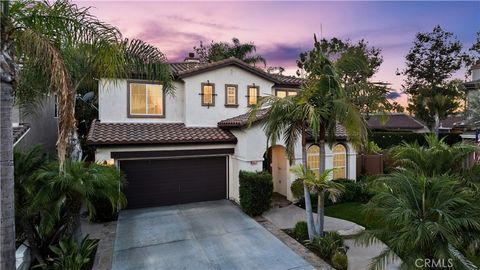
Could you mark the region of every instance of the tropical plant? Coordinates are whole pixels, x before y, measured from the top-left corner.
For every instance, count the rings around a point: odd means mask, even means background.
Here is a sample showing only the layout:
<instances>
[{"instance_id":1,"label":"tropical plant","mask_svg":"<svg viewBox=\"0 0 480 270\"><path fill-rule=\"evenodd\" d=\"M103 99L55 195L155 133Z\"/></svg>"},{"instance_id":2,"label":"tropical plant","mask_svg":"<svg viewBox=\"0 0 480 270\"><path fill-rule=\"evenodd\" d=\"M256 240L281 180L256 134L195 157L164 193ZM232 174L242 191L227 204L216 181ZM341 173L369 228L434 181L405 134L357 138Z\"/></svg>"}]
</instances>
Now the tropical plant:
<instances>
[{"instance_id":1,"label":"tropical plant","mask_svg":"<svg viewBox=\"0 0 480 270\"><path fill-rule=\"evenodd\" d=\"M224 42L216 42L212 41L211 44L205 46L201 41L199 47L194 47L194 49L201 62L207 63L210 62L214 62L233 57L237 58L249 64L257 65L257 63L261 63L266 67L266 60L260 55L256 54L256 47L253 42L247 43L241 43L238 38L232 38L232 43Z\"/></svg>"},{"instance_id":2,"label":"tropical plant","mask_svg":"<svg viewBox=\"0 0 480 270\"><path fill-rule=\"evenodd\" d=\"M466 114L466 119L469 125L476 129L480 128L480 93L473 92L469 94L468 100L468 104Z\"/></svg>"},{"instance_id":3,"label":"tropical plant","mask_svg":"<svg viewBox=\"0 0 480 270\"><path fill-rule=\"evenodd\" d=\"M99 239L89 239L88 235L83 238L83 239L79 245L75 240L74 237L65 238L60 240L58 245L53 245L49 247L54 254L54 258L49 258L49 263L52 266L46 265L39 265L40 267L49 269L60 270L68 269L69 270L86 270L87 265L91 264L93 255L98 245Z\"/></svg>"},{"instance_id":4,"label":"tropical plant","mask_svg":"<svg viewBox=\"0 0 480 270\"><path fill-rule=\"evenodd\" d=\"M377 194L366 204L365 209L367 217L374 217L383 221L382 226L363 235L363 242L369 244L376 241L375 237L383 241L388 247L378 256L372 260L372 269L383 269L386 263L392 260L396 256L400 257L403 267L407 269L416 268L415 263L416 259L445 260L451 260L455 269L477 269L464 255L463 246L472 244L480 238L480 208L478 204L478 192L470 186L464 185L457 175L447 174L423 174L409 169L395 172L390 175L380 178L375 182L378 186ZM472 238L465 239L466 234ZM430 160L433 164L436 160Z\"/></svg>"},{"instance_id":5,"label":"tropical plant","mask_svg":"<svg viewBox=\"0 0 480 270\"><path fill-rule=\"evenodd\" d=\"M345 249L344 245L344 241L342 237L338 233L334 232L327 232L324 237L316 237L312 240L306 241L306 246L315 251L321 257L327 260L331 259L335 252Z\"/></svg>"},{"instance_id":6,"label":"tropical plant","mask_svg":"<svg viewBox=\"0 0 480 270\"><path fill-rule=\"evenodd\" d=\"M306 240L309 238L308 231L308 227L306 222L304 221L300 221L296 223L294 228L293 230L293 234L297 240L302 241Z\"/></svg>"},{"instance_id":7,"label":"tropical plant","mask_svg":"<svg viewBox=\"0 0 480 270\"><path fill-rule=\"evenodd\" d=\"M465 143L457 143L451 146L445 143L443 139L439 139L433 135L426 135L425 138L427 145L423 147L416 143L404 143L404 144L391 149L391 154L394 160L396 160L397 166L402 170L416 171L427 176L432 176L446 174L452 174L464 172L469 169L464 163L465 160L479 148L474 145Z\"/></svg>"},{"instance_id":8,"label":"tropical plant","mask_svg":"<svg viewBox=\"0 0 480 270\"><path fill-rule=\"evenodd\" d=\"M45 263L50 252L49 246L58 242L61 238L70 237L75 231L78 224L81 205L85 205L91 218L95 217L95 207L94 202L100 198L105 198L110 202L112 209L122 208L126 203L125 197L119 190L124 184L124 179L117 168L113 166L102 165L94 163L89 165L82 162L65 161L64 170L60 173L58 162L52 162L39 169L22 184L24 192L20 198L23 203L18 210L22 215L19 221L24 231L32 252L32 256L41 264Z\"/></svg>"},{"instance_id":9,"label":"tropical plant","mask_svg":"<svg viewBox=\"0 0 480 270\"><path fill-rule=\"evenodd\" d=\"M373 141L367 141L369 142L365 144L363 148L363 153L368 155L372 155L381 153L382 150L378 144Z\"/></svg>"},{"instance_id":10,"label":"tropical plant","mask_svg":"<svg viewBox=\"0 0 480 270\"><path fill-rule=\"evenodd\" d=\"M366 131L363 119L353 105L349 103L336 75L333 65L323 53L319 43L314 36L315 44L314 49L307 54L303 66L308 75L306 83L302 87L299 95L282 98L271 96L262 97L256 105L252 107L249 113L249 123L256 119L259 109L268 108L266 119L263 123L264 130L269 140L275 143L279 140L284 140L288 155L292 161L295 143L301 139L302 151L302 164L307 171L307 154L306 147L307 131L311 131L312 136L319 141L320 151L320 171L323 172L325 168L324 160L325 154L325 140L332 146L336 139L336 130L337 124L343 125L351 143L358 146L365 141ZM308 187L304 184L304 194L310 240L317 234L315 228Z\"/></svg>"},{"instance_id":11,"label":"tropical plant","mask_svg":"<svg viewBox=\"0 0 480 270\"><path fill-rule=\"evenodd\" d=\"M312 170L308 169L305 170L304 166L302 164L298 164L292 168L291 167L291 172L294 173L297 178L303 180L303 183L307 185L312 191L319 194L317 202L317 221L315 229L318 236L323 237L324 233L324 219L325 195L328 194L330 200L335 202L337 198L341 195L344 190L344 186L330 179L333 169L326 170L321 173L317 176Z\"/></svg>"},{"instance_id":12,"label":"tropical plant","mask_svg":"<svg viewBox=\"0 0 480 270\"><path fill-rule=\"evenodd\" d=\"M342 252L338 251L335 251L331 259L332 265L335 269L340 270L347 270L348 268L348 258L346 254Z\"/></svg>"}]
</instances>

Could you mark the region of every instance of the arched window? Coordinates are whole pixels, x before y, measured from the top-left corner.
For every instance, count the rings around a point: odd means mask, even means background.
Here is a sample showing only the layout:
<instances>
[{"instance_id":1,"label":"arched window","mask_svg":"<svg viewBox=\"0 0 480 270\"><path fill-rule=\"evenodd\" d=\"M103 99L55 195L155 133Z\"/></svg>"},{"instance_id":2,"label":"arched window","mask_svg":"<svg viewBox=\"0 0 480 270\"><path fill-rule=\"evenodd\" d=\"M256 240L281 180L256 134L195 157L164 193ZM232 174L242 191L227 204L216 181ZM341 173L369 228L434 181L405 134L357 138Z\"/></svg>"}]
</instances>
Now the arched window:
<instances>
[{"instance_id":1,"label":"arched window","mask_svg":"<svg viewBox=\"0 0 480 270\"><path fill-rule=\"evenodd\" d=\"M312 145L308 148L307 153L307 166L312 170L318 175L319 174L320 164L320 156L319 158L320 149L318 145Z\"/></svg>"},{"instance_id":2,"label":"arched window","mask_svg":"<svg viewBox=\"0 0 480 270\"><path fill-rule=\"evenodd\" d=\"M333 153L333 179L346 178L347 176L346 171L347 173L347 154L346 147L342 144L337 144L334 146Z\"/></svg>"}]
</instances>

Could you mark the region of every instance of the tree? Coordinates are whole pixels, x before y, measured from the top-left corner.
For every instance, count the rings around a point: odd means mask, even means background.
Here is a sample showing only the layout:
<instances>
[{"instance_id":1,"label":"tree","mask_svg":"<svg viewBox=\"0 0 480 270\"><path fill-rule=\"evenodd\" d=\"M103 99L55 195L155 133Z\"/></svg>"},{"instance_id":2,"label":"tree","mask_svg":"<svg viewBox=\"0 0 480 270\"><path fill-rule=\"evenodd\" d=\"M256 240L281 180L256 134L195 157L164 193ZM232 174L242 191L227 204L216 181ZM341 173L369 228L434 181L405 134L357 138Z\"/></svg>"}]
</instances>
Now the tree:
<instances>
[{"instance_id":1,"label":"tree","mask_svg":"<svg viewBox=\"0 0 480 270\"><path fill-rule=\"evenodd\" d=\"M437 25L432 32L424 33L417 33L412 47L406 57L406 69L401 73L407 77L403 86L404 91L410 96L410 101L408 106L408 110L424 121L431 124L435 122L435 118L441 120L458 109L461 98L461 93L460 89L450 82L454 73L461 68L463 61L462 45L455 36L451 32L447 32ZM437 131L439 121L433 125ZM443 99L435 98L442 95Z\"/></svg>"},{"instance_id":2,"label":"tree","mask_svg":"<svg viewBox=\"0 0 480 270\"><path fill-rule=\"evenodd\" d=\"M216 42L212 41L209 45L205 45L201 41L199 46L193 48L202 63L214 62L233 57L237 58L249 64L257 65L257 63L261 63L266 67L266 60L260 55L256 54L256 46L253 42L247 43L241 43L238 38L232 38L232 43L224 42Z\"/></svg>"},{"instance_id":3,"label":"tree","mask_svg":"<svg viewBox=\"0 0 480 270\"><path fill-rule=\"evenodd\" d=\"M477 129L480 128L480 94L478 93L470 93L469 98L468 105L466 113L466 119L469 125L473 126L472 127Z\"/></svg>"},{"instance_id":4,"label":"tree","mask_svg":"<svg viewBox=\"0 0 480 270\"><path fill-rule=\"evenodd\" d=\"M291 168L291 172L295 174L298 179L299 179L313 191L319 194L328 194L331 201L334 203L344 190L344 186L332 180L331 176L333 169L326 170L322 173L317 176L311 169L306 168L301 164L299 164ZM320 218L317 222L320 226L316 226L316 232L318 236L322 237L324 236L323 225L323 217L316 216ZM318 196L317 205L317 209L322 208L319 212L324 214L324 202L320 196Z\"/></svg>"},{"instance_id":5,"label":"tree","mask_svg":"<svg viewBox=\"0 0 480 270\"><path fill-rule=\"evenodd\" d=\"M291 157L293 153L293 147L300 137L302 142L302 161L305 171L307 168L306 133L310 130L315 140L319 142L321 163L320 168L320 175L325 169L325 140L331 145L336 141L336 129L337 123L343 125L348 135L349 140L355 145L365 142L366 130L362 117L351 103L347 99L336 74L334 66L321 50L320 43L315 39L314 49L307 54L303 66L307 74L307 81L302 85L300 93L296 96L283 98L272 96L262 97L257 105L251 109L249 118L254 119L259 108L269 107L264 125L265 134L274 143L279 139L283 139L287 147L287 151ZM316 232L323 232L323 220L324 214L320 206L318 210L318 220L315 226L308 188L304 183L304 190L307 219L310 240L320 233ZM320 194L322 205L324 202L324 192Z\"/></svg>"},{"instance_id":6,"label":"tree","mask_svg":"<svg viewBox=\"0 0 480 270\"><path fill-rule=\"evenodd\" d=\"M370 47L368 43L363 39L355 43L348 40L344 41L337 38L333 38L329 40L325 39L319 40L321 50L333 61L343 88L344 88L350 100L362 113L366 113L382 111L390 111L394 109L388 99L389 89L387 88L388 84L375 82L371 82L371 78L378 70L383 61L380 48ZM297 63L298 66L301 70L307 55L303 53Z\"/></svg>"},{"instance_id":7,"label":"tree","mask_svg":"<svg viewBox=\"0 0 480 270\"><path fill-rule=\"evenodd\" d=\"M338 123L345 128L349 140L354 146L359 146L365 143L367 134L363 117L356 108L349 100L340 80L337 74L336 68L324 53L320 41L319 43L314 35L314 48L310 51L300 56L301 66L307 75L307 83L304 84L302 91L306 104L310 104L311 112L307 120L307 124L311 131L313 137L318 144L320 149L320 175L325 171L325 144L326 142L331 148L336 141L336 132ZM317 215L318 219L317 226L317 231L322 233L324 216L323 207L319 207ZM319 196L323 206L325 198L325 193L321 192Z\"/></svg>"},{"instance_id":8,"label":"tree","mask_svg":"<svg viewBox=\"0 0 480 270\"><path fill-rule=\"evenodd\" d=\"M58 156L61 166L67 154L69 141L75 131L75 119L74 114L75 94L73 81L65 60L64 49L73 48L79 48L85 45L94 48L95 55L102 55L106 57L97 58L95 63L113 72L117 72L126 77L131 74L132 68L129 64L145 62L138 71L142 75L150 71L155 71L159 74L169 74L169 69L159 69L156 64L145 63L146 57L130 58L128 53L134 53L138 51L125 52L122 48L122 42L120 34L116 28L101 22L89 13L89 8L81 8L67 1L41 2L26 0L11 2L2 0L1 19L1 54L0 58L1 74L1 102L0 106L1 114L0 120L2 135L0 141L1 152L0 159L1 180L0 189L0 268L8 270L15 268L15 247L13 182L12 125L11 119L12 99L12 94L21 81L18 76L23 70L42 75L37 79L45 81L48 89L39 89L56 93L59 98L59 125ZM22 70L17 70L21 64Z\"/></svg>"},{"instance_id":9,"label":"tree","mask_svg":"<svg viewBox=\"0 0 480 270\"><path fill-rule=\"evenodd\" d=\"M470 67L472 66L479 61L480 61L480 31L476 33L476 39L465 55L464 57L465 63L467 70L466 76L468 76L472 73Z\"/></svg>"}]
</instances>

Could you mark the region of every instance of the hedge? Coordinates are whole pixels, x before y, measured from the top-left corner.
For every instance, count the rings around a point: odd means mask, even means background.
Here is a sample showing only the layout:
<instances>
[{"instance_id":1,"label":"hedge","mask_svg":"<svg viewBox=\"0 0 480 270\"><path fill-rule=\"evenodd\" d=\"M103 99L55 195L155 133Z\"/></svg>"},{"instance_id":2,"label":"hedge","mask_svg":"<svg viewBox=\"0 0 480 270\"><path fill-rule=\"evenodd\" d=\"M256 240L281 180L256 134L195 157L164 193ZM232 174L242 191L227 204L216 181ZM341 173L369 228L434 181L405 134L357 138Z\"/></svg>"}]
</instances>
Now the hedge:
<instances>
[{"instance_id":1,"label":"hedge","mask_svg":"<svg viewBox=\"0 0 480 270\"><path fill-rule=\"evenodd\" d=\"M260 215L271 207L271 202L272 198L273 188L272 176L267 172L254 172L240 171L239 175L240 181L240 186L239 190L240 196L240 205L244 212L251 216L256 216Z\"/></svg>"},{"instance_id":2,"label":"hedge","mask_svg":"<svg viewBox=\"0 0 480 270\"><path fill-rule=\"evenodd\" d=\"M386 149L402 144L403 142L412 143L416 142L421 145L426 145L425 135L429 133L423 133L401 132L372 132L370 135L370 140L374 142L383 149ZM443 138L446 143L450 145L454 144L462 140L459 134L451 133L445 134L440 134L440 137Z\"/></svg>"}]
</instances>

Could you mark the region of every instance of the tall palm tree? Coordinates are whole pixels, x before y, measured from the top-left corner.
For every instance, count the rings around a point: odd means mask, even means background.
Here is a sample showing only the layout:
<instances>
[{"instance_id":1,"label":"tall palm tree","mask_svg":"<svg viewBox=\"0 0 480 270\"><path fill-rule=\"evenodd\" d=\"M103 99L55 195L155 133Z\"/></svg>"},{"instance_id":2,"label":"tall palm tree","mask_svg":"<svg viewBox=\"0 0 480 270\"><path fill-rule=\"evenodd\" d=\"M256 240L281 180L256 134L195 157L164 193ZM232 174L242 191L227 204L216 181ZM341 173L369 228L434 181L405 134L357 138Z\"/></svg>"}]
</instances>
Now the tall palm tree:
<instances>
[{"instance_id":1,"label":"tall palm tree","mask_svg":"<svg viewBox=\"0 0 480 270\"><path fill-rule=\"evenodd\" d=\"M314 47L310 52L303 54L301 64L307 74L307 81L302 88L304 100L314 112L310 113L307 122L313 137L319 143L320 167L320 174L323 174L325 170L325 146L326 142L331 148L336 141L336 131L339 124L344 128L347 134L349 142L358 147L366 142L367 132L363 117L355 107L348 99L345 91L338 76L334 65L328 58L323 51L321 45L314 35ZM325 191L318 193L322 206L317 209L317 216L316 231L323 233L324 223L324 210Z\"/></svg>"},{"instance_id":2,"label":"tall palm tree","mask_svg":"<svg viewBox=\"0 0 480 270\"><path fill-rule=\"evenodd\" d=\"M81 8L65 0L52 2L38 2L31 0L23 1L1 1L1 50L0 54L1 80L0 106L1 114L0 120L1 130L0 149L1 147L0 162L1 178L0 184L0 269L13 270L15 266L15 247L13 181L12 126L11 122L12 94L19 83L18 75L23 70L18 70L19 65L26 68L30 65L39 67L40 75L48 84L46 91L55 92L59 98L59 133L57 145L60 164L64 163L69 142L75 131L74 105L75 101L75 83L82 80L72 80L72 76L65 60L65 51L69 48L78 48L84 45L93 47L95 60L91 62L111 73L119 75L114 77L127 77L132 75L132 65L138 68L135 73L143 76L147 72L153 72L157 75L156 79L165 80L166 86L171 80L170 71L164 63L157 64L159 59L151 48L142 52L141 46L134 42L128 44L122 37L116 28L102 22L90 14L88 8ZM138 53L138 57L129 57Z\"/></svg>"}]
</instances>

